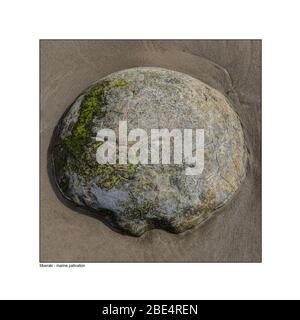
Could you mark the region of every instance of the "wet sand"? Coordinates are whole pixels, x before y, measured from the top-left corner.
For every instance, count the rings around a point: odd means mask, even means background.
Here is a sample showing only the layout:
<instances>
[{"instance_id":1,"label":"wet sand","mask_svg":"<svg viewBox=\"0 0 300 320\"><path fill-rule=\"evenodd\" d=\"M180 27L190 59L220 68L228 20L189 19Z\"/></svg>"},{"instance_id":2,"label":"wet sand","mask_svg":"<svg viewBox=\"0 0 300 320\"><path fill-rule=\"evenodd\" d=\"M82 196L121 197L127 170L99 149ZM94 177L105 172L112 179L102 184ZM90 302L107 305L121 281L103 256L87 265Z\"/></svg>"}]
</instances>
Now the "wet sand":
<instances>
[{"instance_id":1,"label":"wet sand","mask_svg":"<svg viewBox=\"0 0 300 320\"><path fill-rule=\"evenodd\" d=\"M41 149L40 242L40 261L45 262L118 262L254 262L261 262L261 41L90 41L58 41L42 40L41 45ZM51 184L47 169L47 154L50 141L54 128L62 114L82 90L95 81L112 72L136 66L156 66L175 70L186 73L207 83L239 102L235 103L235 108L243 124L247 144L250 153L247 177L235 198L213 218L204 225L178 235L159 230L151 230L139 238L122 235L115 232L97 219L75 211L60 200Z\"/></svg>"}]
</instances>

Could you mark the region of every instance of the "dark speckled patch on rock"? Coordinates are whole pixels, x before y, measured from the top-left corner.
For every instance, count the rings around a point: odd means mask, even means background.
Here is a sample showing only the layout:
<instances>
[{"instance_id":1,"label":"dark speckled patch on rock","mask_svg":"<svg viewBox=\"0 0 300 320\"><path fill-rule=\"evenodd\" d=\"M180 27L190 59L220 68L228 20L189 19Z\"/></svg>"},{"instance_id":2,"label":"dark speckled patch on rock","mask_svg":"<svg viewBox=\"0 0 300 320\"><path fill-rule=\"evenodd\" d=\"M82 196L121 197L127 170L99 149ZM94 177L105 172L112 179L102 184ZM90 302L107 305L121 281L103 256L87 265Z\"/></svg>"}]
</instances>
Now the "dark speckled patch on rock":
<instances>
[{"instance_id":1,"label":"dark speckled patch on rock","mask_svg":"<svg viewBox=\"0 0 300 320\"><path fill-rule=\"evenodd\" d=\"M204 222L212 216L217 209L225 205L234 195L246 175L247 154L240 120L230 105L230 101L219 92L200 81L185 74L160 68L133 68L114 73L102 79L90 87L78 97L59 122L55 133L51 160L57 185L63 196L74 204L98 213L100 217L113 227L123 232L138 236L153 228L160 228L177 233L182 232ZM106 128L118 130L119 120L128 122L128 131L135 128L142 128L150 134L152 128L185 129L205 129L204 169L201 175L189 176L184 173L187 164L177 165L137 165L129 164L99 165L96 160L96 151L100 144L94 139L99 129Z\"/></svg>"}]
</instances>

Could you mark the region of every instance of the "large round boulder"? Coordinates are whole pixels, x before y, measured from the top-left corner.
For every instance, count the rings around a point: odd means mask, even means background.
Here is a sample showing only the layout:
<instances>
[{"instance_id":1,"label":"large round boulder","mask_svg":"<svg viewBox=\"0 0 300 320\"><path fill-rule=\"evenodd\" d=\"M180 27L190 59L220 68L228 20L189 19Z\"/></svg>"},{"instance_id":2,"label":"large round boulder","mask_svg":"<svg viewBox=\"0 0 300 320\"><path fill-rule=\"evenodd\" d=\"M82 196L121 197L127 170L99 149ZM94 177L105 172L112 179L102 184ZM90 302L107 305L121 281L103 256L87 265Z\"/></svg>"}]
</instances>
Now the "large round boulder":
<instances>
[{"instance_id":1,"label":"large round boulder","mask_svg":"<svg viewBox=\"0 0 300 320\"><path fill-rule=\"evenodd\" d=\"M111 74L95 83L82 93L78 97L62 117L54 134L51 152L51 162L57 187L65 199L77 206L82 207L95 213L112 227L122 232L138 236L153 228L160 228L176 233L184 231L207 220L233 197L246 175L247 154L241 122L230 101L218 91L199 80L182 73L159 68L132 68ZM182 163L175 163L173 155L175 140L170 139L171 164L151 163L151 135L154 129L179 129L182 133ZM120 144L119 131L120 121L127 124L127 133L138 128L145 130L149 139L143 147L148 150L149 163L120 163ZM198 174L186 174L196 165L186 160L184 152L184 133L185 129L199 129L203 134L203 167ZM100 163L98 158L100 149L106 141L97 139L100 129L110 129L116 132L116 163ZM134 146L134 142L128 139L127 152ZM192 147L194 154L197 150L197 142L193 141Z\"/></svg>"}]
</instances>

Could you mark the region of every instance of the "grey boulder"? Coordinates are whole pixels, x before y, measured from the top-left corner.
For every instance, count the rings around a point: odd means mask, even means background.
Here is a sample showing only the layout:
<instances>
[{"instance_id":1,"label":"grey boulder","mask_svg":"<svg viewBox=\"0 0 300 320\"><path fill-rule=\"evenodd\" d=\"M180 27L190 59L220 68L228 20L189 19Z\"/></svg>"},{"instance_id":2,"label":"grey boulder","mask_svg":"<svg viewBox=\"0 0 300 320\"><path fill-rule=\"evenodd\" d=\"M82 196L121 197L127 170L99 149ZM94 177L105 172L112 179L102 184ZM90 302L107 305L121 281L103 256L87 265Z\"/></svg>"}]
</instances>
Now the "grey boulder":
<instances>
[{"instance_id":1,"label":"grey boulder","mask_svg":"<svg viewBox=\"0 0 300 320\"><path fill-rule=\"evenodd\" d=\"M60 193L71 203L92 212L116 230L132 235L139 236L149 229L159 228L178 233L203 223L211 217L233 197L246 175L247 151L240 119L232 107L231 101L219 92L201 81L181 73L160 68L146 68L142 67L124 70L111 74L95 83L79 95L60 120L54 134L50 159L56 184ZM204 129L204 169L200 175L185 175L185 169L190 165L186 163L178 164L99 164L96 160L96 152L100 144L95 138L99 129L108 128L118 131L119 121L127 121L129 130L142 127L149 135L152 128L185 129Z\"/></svg>"}]
</instances>

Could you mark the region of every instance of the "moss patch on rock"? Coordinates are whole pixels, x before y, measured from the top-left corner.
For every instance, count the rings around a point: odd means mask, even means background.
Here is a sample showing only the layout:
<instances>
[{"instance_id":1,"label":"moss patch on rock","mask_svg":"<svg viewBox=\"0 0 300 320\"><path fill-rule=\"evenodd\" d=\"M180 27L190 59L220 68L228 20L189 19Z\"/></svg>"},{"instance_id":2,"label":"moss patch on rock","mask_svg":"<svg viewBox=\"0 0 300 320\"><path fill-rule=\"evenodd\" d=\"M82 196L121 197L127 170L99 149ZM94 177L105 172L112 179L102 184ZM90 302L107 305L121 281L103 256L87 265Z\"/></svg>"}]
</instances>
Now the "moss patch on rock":
<instances>
[{"instance_id":1,"label":"moss patch on rock","mask_svg":"<svg viewBox=\"0 0 300 320\"><path fill-rule=\"evenodd\" d=\"M132 82L121 79L118 79L98 84L95 85L88 90L81 104L78 118L72 130L70 135L60 140L55 149L54 157L55 169L59 172L73 171L79 174L84 178L97 177L97 184L105 189L110 189L120 182L130 178L134 173L136 169L134 165L129 164L125 165L102 165L97 163L96 158L96 154L97 148L103 143L94 141L92 129L95 119L102 119L105 115L104 107L106 104L106 96L109 90L116 88L129 88ZM66 192L68 188L68 179L63 176L59 183L62 191Z\"/></svg>"}]
</instances>

